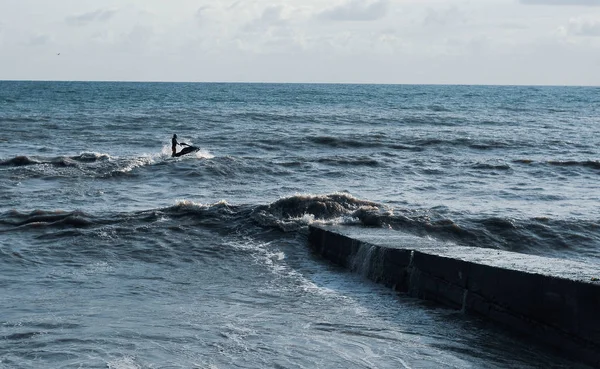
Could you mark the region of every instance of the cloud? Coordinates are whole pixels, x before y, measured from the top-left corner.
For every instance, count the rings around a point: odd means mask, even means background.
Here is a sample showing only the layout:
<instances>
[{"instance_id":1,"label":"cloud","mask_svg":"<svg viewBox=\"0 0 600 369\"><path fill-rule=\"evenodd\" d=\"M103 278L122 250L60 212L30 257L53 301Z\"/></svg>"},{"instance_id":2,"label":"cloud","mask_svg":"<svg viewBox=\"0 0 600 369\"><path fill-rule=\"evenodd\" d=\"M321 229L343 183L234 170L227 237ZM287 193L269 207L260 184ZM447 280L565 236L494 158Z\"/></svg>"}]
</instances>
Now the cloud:
<instances>
[{"instance_id":1,"label":"cloud","mask_svg":"<svg viewBox=\"0 0 600 369\"><path fill-rule=\"evenodd\" d=\"M199 24L203 24L207 22L210 18L206 15L209 11L210 13L211 7L206 5L199 8L198 8L195 14L196 19Z\"/></svg>"},{"instance_id":2,"label":"cloud","mask_svg":"<svg viewBox=\"0 0 600 369\"><path fill-rule=\"evenodd\" d=\"M263 31L268 29L272 27L285 27L289 21L283 16L283 10L282 6L272 5L265 8L259 17L256 18L247 23L242 29L244 31Z\"/></svg>"},{"instance_id":3,"label":"cloud","mask_svg":"<svg viewBox=\"0 0 600 369\"><path fill-rule=\"evenodd\" d=\"M561 33L563 33L574 36L600 37L600 20L596 19L576 18L572 18L566 27L561 27L560 29Z\"/></svg>"},{"instance_id":4,"label":"cloud","mask_svg":"<svg viewBox=\"0 0 600 369\"><path fill-rule=\"evenodd\" d=\"M117 12L117 10L109 10L100 9L94 11L81 14L80 15L70 16L66 18L66 22L71 25L78 26L83 26L93 22L105 22L111 19Z\"/></svg>"},{"instance_id":5,"label":"cloud","mask_svg":"<svg viewBox=\"0 0 600 369\"><path fill-rule=\"evenodd\" d=\"M451 7L446 9L440 10L436 10L429 8L426 16L423 22L425 26L444 26L452 24L461 23L466 23L467 20L465 16L457 7Z\"/></svg>"},{"instance_id":6,"label":"cloud","mask_svg":"<svg viewBox=\"0 0 600 369\"><path fill-rule=\"evenodd\" d=\"M135 25L129 32L121 34L118 39L116 46L122 52L138 54L144 51L150 51L153 47L153 39L155 35L154 29L151 26Z\"/></svg>"},{"instance_id":7,"label":"cloud","mask_svg":"<svg viewBox=\"0 0 600 369\"><path fill-rule=\"evenodd\" d=\"M278 6L268 6L263 12L260 19L263 22L271 24L276 23L280 23L283 21L282 12L282 7Z\"/></svg>"},{"instance_id":8,"label":"cloud","mask_svg":"<svg viewBox=\"0 0 600 369\"><path fill-rule=\"evenodd\" d=\"M340 21L373 21L385 17L389 9L389 1L387 0L368 1L364 0L349 0L342 4L323 11L317 15L318 18L327 20Z\"/></svg>"},{"instance_id":9,"label":"cloud","mask_svg":"<svg viewBox=\"0 0 600 369\"><path fill-rule=\"evenodd\" d=\"M31 46L41 46L45 45L52 40L51 36L40 34L34 36L30 38L28 43L27 44Z\"/></svg>"},{"instance_id":10,"label":"cloud","mask_svg":"<svg viewBox=\"0 0 600 369\"><path fill-rule=\"evenodd\" d=\"M519 0L521 4L532 5L557 5L578 6L600 6L600 0Z\"/></svg>"},{"instance_id":11,"label":"cloud","mask_svg":"<svg viewBox=\"0 0 600 369\"><path fill-rule=\"evenodd\" d=\"M37 35L30 38L29 43L29 45L34 46L41 46L47 44L51 39L48 35L40 34L42 35Z\"/></svg>"}]
</instances>

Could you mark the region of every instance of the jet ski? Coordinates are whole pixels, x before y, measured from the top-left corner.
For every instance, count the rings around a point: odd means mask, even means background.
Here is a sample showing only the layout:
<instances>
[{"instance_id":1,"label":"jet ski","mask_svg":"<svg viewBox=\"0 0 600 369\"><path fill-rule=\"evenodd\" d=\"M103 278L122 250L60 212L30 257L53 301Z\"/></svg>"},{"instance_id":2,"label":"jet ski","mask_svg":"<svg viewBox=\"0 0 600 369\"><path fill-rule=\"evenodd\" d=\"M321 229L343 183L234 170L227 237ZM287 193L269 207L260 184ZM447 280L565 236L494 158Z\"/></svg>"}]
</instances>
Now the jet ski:
<instances>
[{"instance_id":1,"label":"jet ski","mask_svg":"<svg viewBox=\"0 0 600 369\"><path fill-rule=\"evenodd\" d=\"M200 148L198 147L182 143L180 144L187 146L180 151L172 155L172 157L179 157L187 154L194 153L200 150Z\"/></svg>"}]
</instances>

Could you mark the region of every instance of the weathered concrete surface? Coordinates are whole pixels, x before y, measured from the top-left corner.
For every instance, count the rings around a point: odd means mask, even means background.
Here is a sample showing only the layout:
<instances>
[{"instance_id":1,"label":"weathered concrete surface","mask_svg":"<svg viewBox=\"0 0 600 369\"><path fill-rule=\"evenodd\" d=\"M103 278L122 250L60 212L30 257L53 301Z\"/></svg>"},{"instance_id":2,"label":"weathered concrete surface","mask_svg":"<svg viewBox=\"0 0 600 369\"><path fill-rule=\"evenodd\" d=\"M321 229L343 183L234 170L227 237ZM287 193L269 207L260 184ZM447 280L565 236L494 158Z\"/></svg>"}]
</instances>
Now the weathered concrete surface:
<instances>
[{"instance_id":1,"label":"weathered concrete surface","mask_svg":"<svg viewBox=\"0 0 600 369\"><path fill-rule=\"evenodd\" d=\"M309 242L314 251L333 262L361 273L369 278L415 297L436 301L466 312L478 314L526 334L584 361L600 367L600 270L595 266L571 261L481 248L453 246L397 232L371 228L337 226L333 227L310 226Z\"/></svg>"}]
</instances>

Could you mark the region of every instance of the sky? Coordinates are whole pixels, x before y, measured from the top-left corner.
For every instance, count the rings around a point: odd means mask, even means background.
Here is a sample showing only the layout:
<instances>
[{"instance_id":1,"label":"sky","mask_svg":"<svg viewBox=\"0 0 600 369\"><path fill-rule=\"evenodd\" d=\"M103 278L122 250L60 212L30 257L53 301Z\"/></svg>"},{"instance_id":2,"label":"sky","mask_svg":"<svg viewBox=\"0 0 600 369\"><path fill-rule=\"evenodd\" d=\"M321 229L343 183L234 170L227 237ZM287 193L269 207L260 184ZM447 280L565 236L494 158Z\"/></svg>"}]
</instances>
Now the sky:
<instances>
[{"instance_id":1,"label":"sky","mask_svg":"<svg viewBox=\"0 0 600 369\"><path fill-rule=\"evenodd\" d=\"M65 80L132 81L344 83L450 84L553 85L600 85L600 0L217 0L0 0L0 80Z\"/></svg>"}]
</instances>

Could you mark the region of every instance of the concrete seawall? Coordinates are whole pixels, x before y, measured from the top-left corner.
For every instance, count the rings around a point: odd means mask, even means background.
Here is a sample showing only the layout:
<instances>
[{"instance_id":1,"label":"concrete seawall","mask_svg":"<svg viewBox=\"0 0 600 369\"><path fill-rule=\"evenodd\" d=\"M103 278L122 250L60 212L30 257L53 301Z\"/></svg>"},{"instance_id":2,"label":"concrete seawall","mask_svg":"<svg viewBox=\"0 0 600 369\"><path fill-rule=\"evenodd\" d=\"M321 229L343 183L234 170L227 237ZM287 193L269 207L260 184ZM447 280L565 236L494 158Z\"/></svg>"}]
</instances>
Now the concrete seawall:
<instances>
[{"instance_id":1,"label":"concrete seawall","mask_svg":"<svg viewBox=\"0 0 600 369\"><path fill-rule=\"evenodd\" d=\"M571 261L482 248L450 246L398 232L372 228L336 226L332 227L310 226L309 243L314 251L330 261L358 272L373 280L415 297L439 302L453 308L486 317L502 325L518 331L582 361L600 367L600 270L595 266Z\"/></svg>"}]
</instances>

